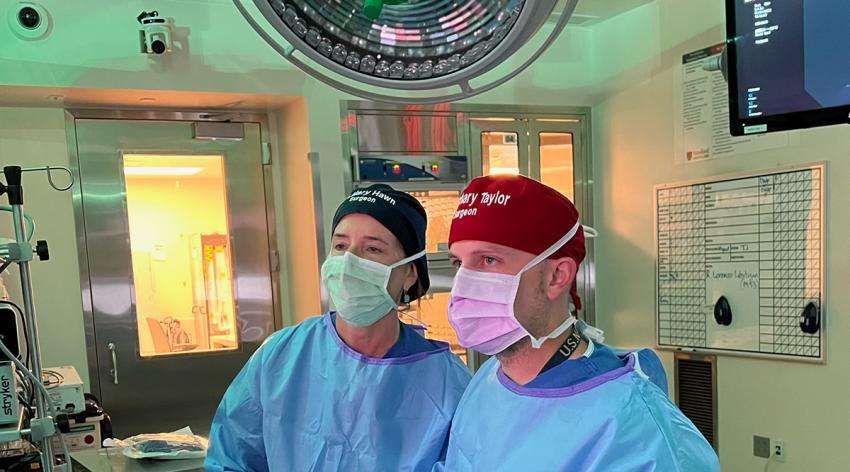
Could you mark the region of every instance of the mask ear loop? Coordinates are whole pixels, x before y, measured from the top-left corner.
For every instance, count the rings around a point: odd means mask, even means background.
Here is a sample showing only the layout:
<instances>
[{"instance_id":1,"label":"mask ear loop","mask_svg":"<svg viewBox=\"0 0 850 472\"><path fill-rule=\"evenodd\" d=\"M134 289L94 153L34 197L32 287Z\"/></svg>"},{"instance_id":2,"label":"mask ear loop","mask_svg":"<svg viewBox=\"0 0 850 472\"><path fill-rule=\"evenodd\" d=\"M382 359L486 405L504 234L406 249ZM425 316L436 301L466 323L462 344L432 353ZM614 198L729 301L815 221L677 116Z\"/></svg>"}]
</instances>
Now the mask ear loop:
<instances>
[{"instance_id":1,"label":"mask ear loop","mask_svg":"<svg viewBox=\"0 0 850 472\"><path fill-rule=\"evenodd\" d=\"M422 251L388 266L387 274L386 278L385 285L387 285L392 272L394 269L415 261L422 257L426 256L426 250L422 250ZM409 306L410 301L410 297L408 293L408 289L404 289L400 298L402 302L402 306L406 305ZM418 273L417 278L418 280Z\"/></svg>"},{"instance_id":2,"label":"mask ear loop","mask_svg":"<svg viewBox=\"0 0 850 472\"><path fill-rule=\"evenodd\" d=\"M388 266L390 270L391 270L409 263L413 262L426 255L426 250L423 250L413 255L403 259L395 263Z\"/></svg>"},{"instance_id":3,"label":"mask ear loop","mask_svg":"<svg viewBox=\"0 0 850 472\"><path fill-rule=\"evenodd\" d=\"M401 260L387 267L390 269L387 272L387 280L384 285L389 283L389 278L393 269L400 267L406 264L411 263L427 255L426 249L419 252L411 256ZM402 305L399 307L406 307L405 311L410 311L410 295L408 294L408 290L403 289L402 297ZM427 325L417 317L413 316L408 312L406 312L402 315L417 322L423 329L427 329Z\"/></svg>"},{"instance_id":4,"label":"mask ear loop","mask_svg":"<svg viewBox=\"0 0 850 472\"><path fill-rule=\"evenodd\" d=\"M384 266L387 268L384 282L385 290L391 276L392 271L396 268L400 267L404 265L412 262L426 255L426 251L424 250L411 256L403 259L397 262L390 265ZM386 293L389 295L389 292Z\"/></svg>"}]
</instances>

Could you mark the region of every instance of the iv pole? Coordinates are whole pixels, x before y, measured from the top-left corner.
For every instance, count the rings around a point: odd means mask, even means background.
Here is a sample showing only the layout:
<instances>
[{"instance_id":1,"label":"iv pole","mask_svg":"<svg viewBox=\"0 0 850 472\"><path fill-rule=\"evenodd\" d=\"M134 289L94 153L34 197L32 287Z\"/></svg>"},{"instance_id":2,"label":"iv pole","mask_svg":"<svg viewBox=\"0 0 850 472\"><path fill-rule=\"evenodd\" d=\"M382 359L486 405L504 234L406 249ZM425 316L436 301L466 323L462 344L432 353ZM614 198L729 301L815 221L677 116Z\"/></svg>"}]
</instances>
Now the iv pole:
<instances>
[{"instance_id":1,"label":"iv pole","mask_svg":"<svg viewBox=\"0 0 850 472\"><path fill-rule=\"evenodd\" d=\"M27 349L30 354L32 378L40 380L42 376L42 370L39 339L30 268L30 262L33 258L33 253L37 254L40 260L47 260L49 256L46 242L40 240L34 250L29 243L25 229L25 218L23 208L23 188L21 183L22 171L47 171L50 184L54 189L62 191L70 188L73 184L73 175L67 168L51 167L24 169L18 166L7 166L2 169L6 180L6 185L0 184L0 194L6 192L12 212L15 235L15 243L6 246L3 256L8 259L3 268L8 265L9 261L17 263L19 267L25 323L29 332ZM28 433L40 444L42 468L44 472L52 472L54 468L54 457L50 438L55 432L48 398L33 385L34 389L39 392L35 395L36 407L36 414L32 421ZM64 188L57 187L53 181L51 173L52 168L66 171L71 177L71 185Z\"/></svg>"}]
</instances>

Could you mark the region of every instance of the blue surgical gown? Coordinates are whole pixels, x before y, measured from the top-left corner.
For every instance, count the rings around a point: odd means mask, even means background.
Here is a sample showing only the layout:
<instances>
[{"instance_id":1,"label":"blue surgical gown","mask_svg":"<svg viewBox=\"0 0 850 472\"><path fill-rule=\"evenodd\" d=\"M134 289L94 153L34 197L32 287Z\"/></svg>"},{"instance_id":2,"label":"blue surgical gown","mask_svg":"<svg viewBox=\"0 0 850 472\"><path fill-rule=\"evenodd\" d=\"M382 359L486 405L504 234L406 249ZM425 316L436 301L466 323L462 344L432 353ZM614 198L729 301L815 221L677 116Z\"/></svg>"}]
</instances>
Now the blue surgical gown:
<instances>
[{"instance_id":1,"label":"blue surgical gown","mask_svg":"<svg viewBox=\"0 0 850 472\"><path fill-rule=\"evenodd\" d=\"M631 351L613 348L602 343L596 343L591 340L587 340L589 353L572 360L563 362L540 374L525 386L536 388L556 388L567 387L590 379L624 366ZM651 381L659 387L666 395L668 390L668 383L666 373L660 360L655 352L649 349L641 349L636 351L641 369Z\"/></svg>"},{"instance_id":2,"label":"blue surgical gown","mask_svg":"<svg viewBox=\"0 0 850 472\"><path fill-rule=\"evenodd\" d=\"M428 471L444 456L448 433L454 413L471 374L458 358L450 353L448 345L431 341L434 348L400 357L370 358L353 351L338 336L331 315L326 315L277 332L255 353L228 389L216 413L210 433L210 447L205 464L207 471ZM406 326L404 336L421 336Z\"/></svg>"},{"instance_id":3,"label":"blue surgical gown","mask_svg":"<svg viewBox=\"0 0 850 472\"><path fill-rule=\"evenodd\" d=\"M610 472L719 472L719 463L715 452L696 428L640 368L640 355L633 353L627 357L623 366L569 386L557 388L537 388L518 385L505 375L496 359L492 358L483 365L470 384L458 408L452 427L446 461L434 468L451 472L477 471L580 472L591 471Z\"/></svg>"}]
</instances>

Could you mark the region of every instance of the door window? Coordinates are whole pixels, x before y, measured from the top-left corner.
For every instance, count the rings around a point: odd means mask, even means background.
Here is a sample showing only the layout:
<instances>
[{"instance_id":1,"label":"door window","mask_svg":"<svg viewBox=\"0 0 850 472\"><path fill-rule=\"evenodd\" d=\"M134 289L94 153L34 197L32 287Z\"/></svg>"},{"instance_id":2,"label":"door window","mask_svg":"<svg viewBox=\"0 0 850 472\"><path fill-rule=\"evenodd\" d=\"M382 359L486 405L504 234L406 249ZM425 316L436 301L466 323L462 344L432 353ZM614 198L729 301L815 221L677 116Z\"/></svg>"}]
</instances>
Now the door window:
<instances>
[{"instance_id":1,"label":"door window","mask_svg":"<svg viewBox=\"0 0 850 472\"><path fill-rule=\"evenodd\" d=\"M574 155L572 133L556 132L540 132L539 137L539 149L541 182L557 190L574 202L574 174L573 161Z\"/></svg>"},{"instance_id":2,"label":"door window","mask_svg":"<svg viewBox=\"0 0 850 472\"><path fill-rule=\"evenodd\" d=\"M141 357L233 350L238 348L237 314L235 309L224 160L222 155L159 155L123 154L123 172L129 229L139 351Z\"/></svg>"},{"instance_id":3,"label":"door window","mask_svg":"<svg viewBox=\"0 0 850 472\"><path fill-rule=\"evenodd\" d=\"M483 175L509 174L516 175L520 174L519 147L519 137L517 132L507 132L485 131L480 133L483 170Z\"/></svg>"}]
</instances>

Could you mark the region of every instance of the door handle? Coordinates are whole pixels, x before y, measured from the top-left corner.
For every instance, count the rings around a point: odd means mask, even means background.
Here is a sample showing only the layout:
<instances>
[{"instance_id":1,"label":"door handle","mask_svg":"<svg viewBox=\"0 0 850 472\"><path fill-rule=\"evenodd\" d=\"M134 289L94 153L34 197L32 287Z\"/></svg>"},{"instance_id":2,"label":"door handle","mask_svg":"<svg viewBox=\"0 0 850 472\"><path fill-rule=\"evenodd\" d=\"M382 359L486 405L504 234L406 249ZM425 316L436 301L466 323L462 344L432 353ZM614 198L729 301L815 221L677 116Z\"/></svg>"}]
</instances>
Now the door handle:
<instances>
[{"instance_id":1,"label":"door handle","mask_svg":"<svg viewBox=\"0 0 850 472\"><path fill-rule=\"evenodd\" d=\"M119 383L118 378L118 367L117 362L116 345L110 341L107 346L111 354L112 365L112 369L110 369L110 374L113 378L113 382L116 386Z\"/></svg>"}]
</instances>

